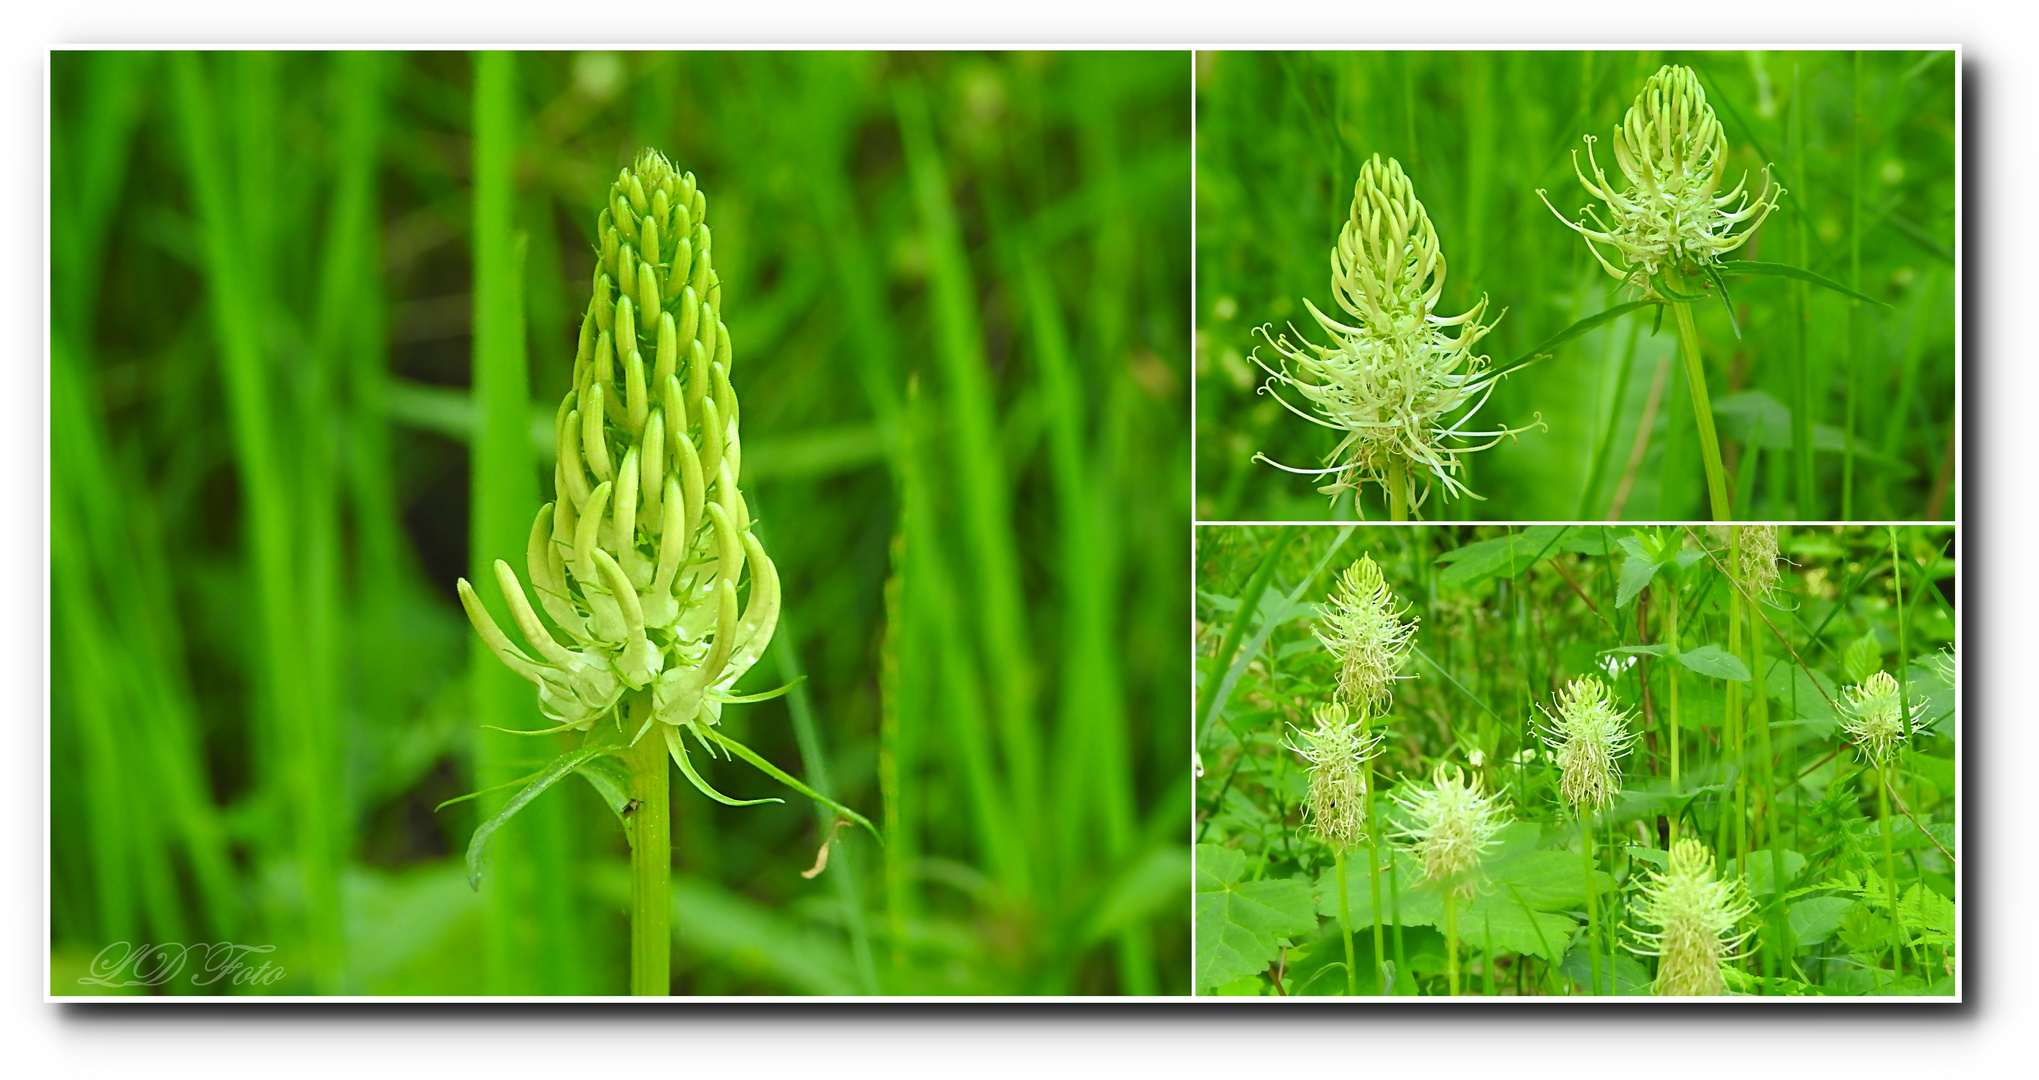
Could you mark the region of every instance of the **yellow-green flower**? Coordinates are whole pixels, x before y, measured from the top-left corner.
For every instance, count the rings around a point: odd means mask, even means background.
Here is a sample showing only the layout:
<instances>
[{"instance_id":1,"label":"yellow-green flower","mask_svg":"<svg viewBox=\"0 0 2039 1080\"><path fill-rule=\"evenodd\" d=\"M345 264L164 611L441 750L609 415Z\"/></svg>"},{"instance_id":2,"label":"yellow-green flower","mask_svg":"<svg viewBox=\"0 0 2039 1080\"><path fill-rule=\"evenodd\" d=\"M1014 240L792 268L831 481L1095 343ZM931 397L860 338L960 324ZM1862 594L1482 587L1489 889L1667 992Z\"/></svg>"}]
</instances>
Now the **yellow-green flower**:
<instances>
[{"instance_id":1,"label":"yellow-green flower","mask_svg":"<svg viewBox=\"0 0 2039 1080\"><path fill-rule=\"evenodd\" d=\"M1561 771L1560 792L1578 813L1610 806L1621 782L1618 761L1631 748L1636 734L1628 728L1629 715L1615 706L1603 682L1590 674L1572 681L1558 693L1556 714L1547 712L1540 736L1552 751Z\"/></svg>"},{"instance_id":2,"label":"yellow-green flower","mask_svg":"<svg viewBox=\"0 0 2039 1080\"><path fill-rule=\"evenodd\" d=\"M1738 925L1756 909L1738 881L1714 881L1712 853L1697 841L1686 837L1673 843L1666 871L1645 880L1634 912L1643 923L1659 928L1654 932L1633 931L1643 946L1632 951L1660 958L1652 992L1658 996L1718 996L1726 991L1721 969L1755 930L1737 932Z\"/></svg>"},{"instance_id":3,"label":"yellow-green flower","mask_svg":"<svg viewBox=\"0 0 2039 1080\"><path fill-rule=\"evenodd\" d=\"M1508 818L1499 796L1483 793L1479 778L1440 763L1435 769L1429 785L1412 785L1392 796L1409 818L1400 833L1421 863L1424 879L1454 888L1461 896L1470 896L1476 884L1480 859Z\"/></svg>"},{"instance_id":4,"label":"yellow-green flower","mask_svg":"<svg viewBox=\"0 0 2039 1080\"><path fill-rule=\"evenodd\" d=\"M1427 477L1449 496L1472 494L1459 480L1461 453L1484 448L1515 432L1505 427L1475 431L1468 427L1497 382L1487 357L1472 350L1492 327L1480 321L1488 305L1485 297L1463 314L1447 317L1435 313L1447 270L1433 224L1398 163L1376 155L1360 169L1348 219L1330 256L1333 295L1351 323L1328 317L1305 297L1303 304L1331 340L1328 346L1259 332L1280 359L1272 367L1254 351L1253 358L1271 377L1264 388L1293 413L1343 435L1320 468L1297 468L1255 456L1289 472L1334 478L1320 490L1334 497L1369 481L1387 488L1394 464L1403 467L1410 506L1421 505L1430 485L1414 491L1417 476ZM1287 398L1284 389L1301 397L1307 408Z\"/></svg>"},{"instance_id":5,"label":"yellow-green flower","mask_svg":"<svg viewBox=\"0 0 2039 1080\"><path fill-rule=\"evenodd\" d=\"M1391 688L1416 627L1416 619L1403 620L1409 609L1398 605L1371 556L1364 555L1344 571L1327 604L1323 607L1315 633L1321 643L1340 661L1338 690L1342 699L1367 714L1379 714L1389 705Z\"/></svg>"},{"instance_id":6,"label":"yellow-green flower","mask_svg":"<svg viewBox=\"0 0 2039 1080\"><path fill-rule=\"evenodd\" d=\"M496 580L534 657L509 641L463 578L457 588L476 631L507 666L537 685L542 711L562 729L586 730L635 692L648 692L648 716L628 738L640 738L656 720L677 757L679 727L714 725L735 681L759 658L775 631L780 599L777 571L750 529L750 512L737 484L741 459L729 333L720 318L721 284L711 265L705 198L691 173L681 175L656 151L646 150L615 179L599 221L600 252L574 366L573 385L556 411L556 501L540 509L530 534L526 570L551 627L542 622L509 564L495 563Z\"/></svg>"},{"instance_id":7,"label":"yellow-green flower","mask_svg":"<svg viewBox=\"0 0 2039 1080\"><path fill-rule=\"evenodd\" d=\"M1923 711L1923 701L1909 709L1905 706L1901 685L1889 673L1879 670L1845 690L1846 707L1843 711L1842 726L1866 759L1880 766L1907 736Z\"/></svg>"},{"instance_id":8,"label":"yellow-green flower","mask_svg":"<svg viewBox=\"0 0 2039 1080\"><path fill-rule=\"evenodd\" d=\"M1314 726L1311 730L1294 729L1295 738L1288 745L1310 764L1309 815L1313 828L1327 845L1343 852L1367 841L1365 806L1368 792L1365 763L1379 752L1379 732L1368 731L1366 715L1353 715L1344 704L1335 702L1313 709Z\"/></svg>"},{"instance_id":9,"label":"yellow-green flower","mask_svg":"<svg viewBox=\"0 0 2039 1080\"><path fill-rule=\"evenodd\" d=\"M1779 576L1777 564L1779 557L1776 526L1772 525L1740 526L1738 576L1743 587L1752 601L1762 600L1771 592Z\"/></svg>"},{"instance_id":10,"label":"yellow-green flower","mask_svg":"<svg viewBox=\"0 0 2039 1080\"><path fill-rule=\"evenodd\" d=\"M1614 159L1627 183L1624 189L1608 178L1593 153L1594 136L1586 135L1590 178L1573 153L1575 172L1588 194L1606 204L1606 217L1590 207L1576 223L1550 207L1568 227L1581 235L1600 264L1614 277L1644 282L1667 269L1708 266L1745 243L1785 192L1773 182L1766 165L1758 192L1749 193L1745 177L1728 193L1719 193L1726 166L1727 145L1723 131L1694 71L1668 64L1649 78L1614 134ZM1600 246L1611 248L1615 257L1611 262Z\"/></svg>"}]
</instances>

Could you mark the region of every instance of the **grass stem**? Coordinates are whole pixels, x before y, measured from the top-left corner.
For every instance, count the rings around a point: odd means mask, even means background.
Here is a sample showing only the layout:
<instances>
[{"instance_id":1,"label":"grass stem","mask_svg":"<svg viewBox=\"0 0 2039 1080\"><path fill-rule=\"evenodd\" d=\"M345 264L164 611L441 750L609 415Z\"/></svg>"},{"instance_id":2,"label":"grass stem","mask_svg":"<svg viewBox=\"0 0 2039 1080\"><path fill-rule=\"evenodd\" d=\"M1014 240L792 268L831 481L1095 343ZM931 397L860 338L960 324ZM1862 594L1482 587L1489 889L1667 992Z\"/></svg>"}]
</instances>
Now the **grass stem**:
<instances>
[{"instance_id":1,"label":"grass stem","mask_svg":"<svg viewBox=\"0 0 2039 1080\"><path fill-rule=\"evenodd\" d=\"M1334 851L1334 870L1337 880L1339 899L1339 916L1340 934L1345 956L1347 996L1358 996L1356 961L1349 911L1348 895L1349 891L1345 867L1345 851L1337 847Z\"/></svg>"}]
</instances>

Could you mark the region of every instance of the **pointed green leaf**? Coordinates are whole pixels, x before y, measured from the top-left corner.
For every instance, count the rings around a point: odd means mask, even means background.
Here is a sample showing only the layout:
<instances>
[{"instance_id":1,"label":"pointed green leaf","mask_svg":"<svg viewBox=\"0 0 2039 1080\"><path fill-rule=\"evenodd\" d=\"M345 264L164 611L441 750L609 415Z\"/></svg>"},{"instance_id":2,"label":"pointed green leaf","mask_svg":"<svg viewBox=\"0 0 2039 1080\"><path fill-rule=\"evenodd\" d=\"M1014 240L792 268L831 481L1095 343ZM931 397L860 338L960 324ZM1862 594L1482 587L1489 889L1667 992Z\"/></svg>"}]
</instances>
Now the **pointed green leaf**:
<instances>
[{"instance_id":1,"label":"pointed green leaf","mask_svg":"<svg viewBox=\"0 0 2039 1080\"><path fill-rule=\"evenodd\" d=\"M1502 370L1496 377L1504 376L1529 365L1537 360L1551 356L1557 348L1569 341L1631 312L1654 305L1661 307L1660 302L1654 299L1644 299L1621 304L1581 319L1546 339Z\"/></svg>"},{"instance_id":2,"label":"pointed green leaf","mask_svg":"<svg viewBox=\"0 0 2039 1080\"><path fill-rule=\"evenodd\" d=\"M1751 675L1743 660L1714 644L1707 644L1693 649L1683 650L1676 654L1678 660L1688 668L1696 672L1710 677L1745 682L1750 681Z\"/></svg>"},{"instance_id":3,"label":"pointed green leaf","mask_svg":"<svg viewBox=\"0 0 2039 1080\"><path fill-rule=\"evenodd\" d=\"M1625 607L1651 583L1660 565L1652 559L1639 557L1632 552L1622 562L1616 605L1617 609Z\"/></svg>"},{"instance_id":4,"label":"pointed green leaf","mask_svg":"<svg viewBox=\"0 0 2039 1080\"><path fill-rule=\"evenodd\" d=\"M1742 260L1719 263L1719 272L1730 275L1782 277L1804 281L1854 298L1885 307L1889 305L1875 298L1856 291L1834 280L1806 270L1783 264Z\"/></svg>"},{"instance_id":5,"label":"pointed green leaf","mask_svg":"<svg viewBox=\"0 0 2039 1080\"><path fill-rule=\"evenodd\" d=\"M498 813L477 828L470 842L466 858L470 886L478 891L481 878L481 859L489 840L498 829L546 789L590 759L611 752L613 747L591 745L561 755L546 766L529 785L512 797Z\"/></svg>"},{"instance_id":6,"label":"pointed green leaf","mask_svg":"<svg viewBox=\"0 0 2039 1080\"><path fill-rule=\"evenodd\" d=\"M717 743L780 782L809 798L829 808L838 814L863 827L882 844L883 839L876 828L866 817L836 801L820 794L749 749L717 730L709 728L708 733Z\"/></svg>"}]
</instances>

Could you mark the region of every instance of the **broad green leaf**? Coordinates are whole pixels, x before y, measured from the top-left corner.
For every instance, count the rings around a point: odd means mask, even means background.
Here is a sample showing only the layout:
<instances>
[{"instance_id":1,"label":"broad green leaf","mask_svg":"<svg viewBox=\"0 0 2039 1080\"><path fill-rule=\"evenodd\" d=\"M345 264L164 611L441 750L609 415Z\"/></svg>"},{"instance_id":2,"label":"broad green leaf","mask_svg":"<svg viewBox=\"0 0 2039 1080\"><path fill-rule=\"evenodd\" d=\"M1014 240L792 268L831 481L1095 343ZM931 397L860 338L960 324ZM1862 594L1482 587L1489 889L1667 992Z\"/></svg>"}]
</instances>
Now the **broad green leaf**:
<instances>
[{"instance_id":1,"label":"broad green leaf","mask_svg":"<svg viewBox=\"0 0 2039 1080\"><path fill-rule=\"evenodd\" d=\"M1491 868L1487 876L1492 885L1502 890L1511 889L1531 908L1541 912L1556 912L1583 909L1586 897L1586 870L1582 856L1575 852L1546 850L1533 852L1514 859L1502 861ZM1597 868L1592 872L1595 892L1604 894L1613 890L1612 876Z\"/></svg>"},{"instance_id":2,"label":"broad green leaf","mask_svg":"<svg viewBox=\"0 0 2039 1080\"><path fill-rule=\"evenodd\" d=\"M1793 941L1799 947L1817 945L1831 936L1857 902L1851 898L1841 896L1813 897L1790 905L1788 911Z\"/></svg>"},{"instance_id":3,"label":"broad green leaf","mask_svg":"<svg viewBox=\"0 0 2039 1080\"><path fill-rule=\"evenodd\" d=\"M1625 607L1651 583L1660 565L1652 559L1630 552L1621 565L1616 605L1617 609Z\"/></svg>"},{"instance_id":4,"label":"broad green leaf","mask_svg":"<svg viewBox=\"0 0 2039 1080\"><path fill-rule=\"evenodd\" d=\"M1842 294L1887 308L1889 305L1880 300L1854 290L1838 282L1807 270L1783 264L1742 260L1735 260L1718 264L1719 272L1726 275L1765 276L1781 277L1805 281Z\"/></svg>"},{"instance_id":5,"label":"broad green leaf","mask_svg":"<svg viewBox=\"0 0 2039 1080\"><path fill-rule=\"evenodd\" d=\"M1816 737L1829 739L1838 728L1839 720L1835 707L1839 700L1839 690L1825 673L1815 671L1809 674L1788 656L1780 657L1773 654L1764 656L1763 693L1786 709ZM1766 642L1766 648L1774 648L1775 642Z\"/></svg>"},{"instance_id":6,"label":"broad green leaf","mask_svg":"<svg viewBox=\"0 0 2039 1080\"><path fill-rule=\"evenodd\" d=\"M1633 646L1623 646L1603 651L1601 655L1639 655L1664 656L1670 654L1670 646L1665 643L1657 643L1649 645Z\"/></svg>"},{"instance_id":7,"label":"broad green leaf","mask_svg":"<svg viewBox=\"0 0 2039 1080\"><path fill-rule=\"evenodd\" d=\"M1458 918L1460 940L1470 947L1491 952L1509 952L1538 955L1554 963L1560 961L1580 923L1565 915L1536 911L1505 887L1495 887L1490 891L1482 890L1468 903L1461 903Z\"/></svg>"},{"instance_id":8,"label":"broad green leaf","mask_svg":"<svg viewBox=\"0 0 2039 1080\"><path fill-rule=\"evenodd\" d=\"M1767 896L1777 891L1773 853L1767 849L1750 852L1745 882L1752 895ZM1803 870L1807 861L1804 855L1792 850L1782 850L1785 881L1787 887ZM1741 876L1738 860L1729 859L1722 872L1724 877Z\"/></svg>"},{"instance_id":9,"label":"broad green leaf","mask_svg":"<svg viewBox=\"0 0 2039 1080\"><path fill-rule=\"evenodd\" d=\"M1620 951L1611 956L1603 955L1600 959L1600 996L1650 996L1651 977L1647 969L1635 959ZM1585 988L1590 985L1593 965L1583 943L1566 953L1559 970L1572 979L1577 986Z\"/></svg>"},{"instance_id":10,"label":"broad green leaf","mask_svg":"<svg viewBox=\"0 0 2039 1080\"><path fill-rule=\"evenodd\" d=\"M607 746L588 746L561 755L546 766L531 783L509 799L500 811L477 828L468 847L466 859L470 887L478 891L481 878L481 860L490 839L508 820L561 778L575 771L580 764L596 756L612 752L614 748Z\"/></svg>"},{"instance_id":11,"label":"broad green leaf","mask_svg":"<svg viewBox=\"0 0 2039 1080\"><path fill-rule=\"evenodd\" d=\"M1309 884L1297 878L1243 882L1248 860L1244 854L1218 845L1201 844L1196 847L1196 989L1219 986L1266 969L1280 951L1282 939L1301 937L1318 929Z\"/></svg>"},{"instance_id":12,"label":"broad green leaf","mask_svg":"<svg viewBox=\"0 0 2039 1080\"><path fill-rule=\"evenodd\" d=\"M1562 549L1558 543L1568 526L1532 526L1518 533L1474 543L1442 554L1436 560L1438 564L1451 564L1439 578L1440 584L1452 587L1469 586L1495 576L1513 578L1543 558Z\"/></svg>"},{"instance_id":13,"label":"broad green leaf","mask_svg":"<svg viewBox=\"0 0 2039 1080\"><path fill-rule=\"evenodd\" d=\"M1904 893L1898 904L1900 923L1909 932L1914 944L1953 944L1954 908L1952 901L1921 883L1914 885Z\"/></svg>"},{"instance_id":14,"label":"broad green leaf","mask_svg":"<svg viewBox=\"0 0 2039 1080\"><path fill-rule=\"evenodd\" d=\"M1379 882L1383 925L1394 925L1398 914L1402 926L1430 925L1441 926L1443 921L1442 897L1438 890L1423 880L1420 865L1409 852L1396 847L1391 852L1385 845L1380 853L1382 861ZM1354 926L1371 925L1373 919L1372 888L1367 869L1369 850L1360 848L1346 854L1346 867L1349 913ZM1339 897L1334 867L1326 866L1315 885L1317 913L1328 919L1337 919ZM1387 867L1392 856L1395 879L1392 889Z\"/></svg>"},{"instance_id":15,"label":"broad green leaf","mask_svg":"<svg viewBox=\"0 0 2039 1080\"><path fill-rule=\"evenodd\" d=\"M1746 664L1738 657L1713 644L1707 644L1694 649L1682 650L1675 657L1686 667L1696 672L1709 677L1745 682L1750 681L1750 673Z\"/></svg>"}]
</instances>

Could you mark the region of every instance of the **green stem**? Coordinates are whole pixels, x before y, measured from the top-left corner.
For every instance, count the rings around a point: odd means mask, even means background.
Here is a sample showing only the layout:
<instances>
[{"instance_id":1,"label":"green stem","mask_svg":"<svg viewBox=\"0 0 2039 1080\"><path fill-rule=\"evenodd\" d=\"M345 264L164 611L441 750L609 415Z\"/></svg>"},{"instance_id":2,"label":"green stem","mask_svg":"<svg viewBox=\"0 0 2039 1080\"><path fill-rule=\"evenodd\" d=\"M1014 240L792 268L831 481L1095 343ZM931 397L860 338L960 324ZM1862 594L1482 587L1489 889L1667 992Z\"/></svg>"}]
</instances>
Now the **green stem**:
<instances>
[{"instance_id":1,"label":"green stem","mask_svg":"<svg viewBox=\"0 0 2039 1080\"><path fill-rule=\"evenodd\" d=\"M1689 303L1673 302L1672 307L1677 326L1682 356L1698 432L1713 517L1716 521L1731 520L1731 513L1724 471L1706 382L1704 366L1694 317ZM1686 292L1686 283L1675 270L1667 269L1665 273L1666 282L1674 291Z\"/></svg>"},{"instance_id":2,"label":"green stem","mask_svg":"<svg viewBox=\"0 0 2039 1080\"><path fill-rule=\"evenodd\" d=\"M1446 963L1449 993L1453 997L1459 996L1459 980L1457 907L1456 888L1446 890L1445 901L1446 929Z\"/></svg>"},{"instance_id":3,"label":"green stem","mask_svg":"<svg viewBox=\"0 0 2039 1080\"><path fill-rule=\"evenodd\" d=\"M654 731L638 741L625 757L631 772L631 794L637 805L630 813L632 881L631 944L631 992L633 996L665 996L671 993L670 967L672 948L670 885L671 858L669 765L664 740Z\"/></svg>"},{"instance_id":4,"label":"green stem","mask_svg":"<svg viewBox=\"0 0 2039 1080\"><path fill-rule=\"evenodd\" d=\"M1681 793L1681 732L1678 690L1678 664L1667 655L1663 668L1666 674L1669 754L1669 772L1671 792L1674 797ZM1664 586L1664 603L1665 641L1672 656L1678 651L1678 619L1679 599L1677 587L1667 580ZM1674 817L1671 830L1674 839L1677 831L1677 823Z\"/></svg>"},{"instance_id":5,"label":"green stem","mask_svg":"<svg viewBox=\"0 0 2039 1080\"><path fill-rule=\"evenodd\" d=\"M1358 996L1355 953L1349 916L1348 885L1346 877L1344 850L1338 847L1334 852L1336 877L1338 886L1340 927L1346 962L1347 996Z\"/></svg>"},{"instance_id":6,"label":"green stem","mask_svg":"<svg viewBox=\"0 0 2039 1080\"><path fill-rule=\"evenodd\" d=\"M1388 995L1390 988L1384 965L1385 954L1381 913L1381 894L1379 876L1379 849L1377 825L1374 810L1374 791L1371 761L1367 765L1367 818L1369 842L1369 881L1371 897L1373 956L1379 983L1379 993L1383 996Z\"/></svg>"},{"instance_id":7,"label":"green stem","mask_svg":"<svg viewBox=\"0 0 2039 1080\"><path fill-rule=\"evenodd\" d=\"M1892 981L1900 977L1902 968L1903 932L1898 910L1898 897L1894 867L1893 840L1889 811L1888 780L1884 765L1880 763L1875 767L1878 798L1878 817L1882 836L1885 890L1889 908L1892 931Z\"/></svg>"},{"instance_id":8,"label":"green stem","mask_svg":"<svg viewBox=\"0 0 2039 1080\"><path fill-rule=\"evenodd\" d=\"M1408 520L1408 486L1405 466L1399 458L1392 458L1389 465L1388 482L1391 521L1404 522Z\"/></svg>"},{"instance_id":9,"label":"green stem","mask_svg":"<svg viewBox=\"0 0 2039 1080\"><path fill-rule=\"evenodd\" d=\"M1592 876L1594 865L1594 843L1587 815L1582 805L1579 814L1579 822L1582 845L1584 875L1587 904L1587 921L1585 942L1587 947L1591 980L1589 993L1595 996L1600 994L1600 975L1601 969L1597 941L1598 911L1597 897Z\"/></svg>"}]
</instances>

